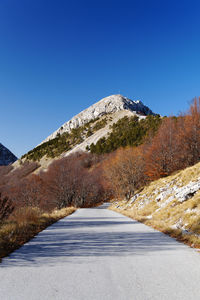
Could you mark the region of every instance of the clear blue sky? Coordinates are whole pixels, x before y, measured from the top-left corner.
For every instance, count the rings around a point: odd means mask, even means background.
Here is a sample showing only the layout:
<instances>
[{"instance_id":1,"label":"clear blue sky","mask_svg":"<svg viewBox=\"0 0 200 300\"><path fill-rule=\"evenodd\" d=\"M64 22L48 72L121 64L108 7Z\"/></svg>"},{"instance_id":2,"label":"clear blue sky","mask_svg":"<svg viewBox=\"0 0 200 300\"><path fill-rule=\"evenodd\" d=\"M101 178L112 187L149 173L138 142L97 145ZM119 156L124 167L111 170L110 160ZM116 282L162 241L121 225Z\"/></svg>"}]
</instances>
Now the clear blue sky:
<instances>
[{"instance_id":1,"label":"clear blue sky","mask_svg":"<svg viewBox=\"0 0 200 300\"><path fill-rule=\"evenodd\" d=\"M0 0L0 107L1 111L0 126L0 142L13 151L15 155L20 156L34 147L71 117L107 95L120 93L134 100L140 99L155 112L163 115L176 114L187 109L189 100L200 95L200 25L199 21L200 9L200 1L152 0L123 1L53 0Z\"/></svg>"}]
</instances>

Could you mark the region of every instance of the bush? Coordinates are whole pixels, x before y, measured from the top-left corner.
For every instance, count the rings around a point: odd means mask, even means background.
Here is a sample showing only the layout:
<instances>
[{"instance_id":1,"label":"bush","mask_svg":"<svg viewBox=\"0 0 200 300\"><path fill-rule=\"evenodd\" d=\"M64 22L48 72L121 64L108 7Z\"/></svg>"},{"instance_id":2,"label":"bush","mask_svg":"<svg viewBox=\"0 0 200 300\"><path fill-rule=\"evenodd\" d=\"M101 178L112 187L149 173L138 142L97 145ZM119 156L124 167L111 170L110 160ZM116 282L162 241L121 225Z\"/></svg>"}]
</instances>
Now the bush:
<instances>
[{"instance_id":1,"label":"bush","mask_svg":"<svg viewBox=\"0 0 200 300\"><path fill-rule=\"evenodd\" d=\"M110 184L116 197L125 197L129 199L133 196L136 190L142 186L144 186L147 181L147 178L145 174L145 167L144 154L141 148L136 148L128 147L124 149L120 148L114 153L104 162L104 175L107 180Z\"/></svg>"},{"instance_id":2,"label":"bush","mask_svg":"<svg viewBox=\"0 0 200 300\"><path fill-rule=\"evenodd\" d=\"M2 221L8 217L13 212L14 208L14 206L11 200L7 197L2 198L1 193L0 196L0 221Z\"/></svg>"}]
</instances>

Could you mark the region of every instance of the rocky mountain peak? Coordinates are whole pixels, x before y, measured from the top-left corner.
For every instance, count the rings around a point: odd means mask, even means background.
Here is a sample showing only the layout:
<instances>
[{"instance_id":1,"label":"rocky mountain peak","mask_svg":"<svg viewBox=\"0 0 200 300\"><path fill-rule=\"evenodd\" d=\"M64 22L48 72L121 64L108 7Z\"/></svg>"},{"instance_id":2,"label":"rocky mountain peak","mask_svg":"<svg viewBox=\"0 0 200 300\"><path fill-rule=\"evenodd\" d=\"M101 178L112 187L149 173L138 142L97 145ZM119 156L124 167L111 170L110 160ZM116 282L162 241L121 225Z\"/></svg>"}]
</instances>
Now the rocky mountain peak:
<instances>
[{"instance_id":1,"label":"rocky mountain peak","mask_svg":"<svg viewBox=\"0 0 200 300\"><path fill-rule=\"evenodd\" d=\"M135 100L135 101L123 96L123 95L118 94L116 95L112 95L105 98L104 98L92 106L102 107L100 106L105 106L105 110L112 110L109 112L113 113L112 112L123 110L129 110L136 113L146 115L144 116L151 114L153 115L154 113L146 106L139 100Z\"/></svg>"},{"instance_id":2,"label":"rocky mountain peak","mask_svg":"<svg viewBox=\"0 0 200 300\"><path fill-rule=\"evenodd\" d=\"M116 95L112 95L104 98L99 101L93 105L88 108L88 110L90 110L94 109L98 111L98 109L102 109L102 114L103 112L108 113L112 113L116 111L124 110L129 110L142 113L145 115L152 114L154 113L139 100L134 101L129 99L129 98L123 96L123 95L118 94ZM84 110L83 113L85 112Z\"/></svg>"}]
</instances>

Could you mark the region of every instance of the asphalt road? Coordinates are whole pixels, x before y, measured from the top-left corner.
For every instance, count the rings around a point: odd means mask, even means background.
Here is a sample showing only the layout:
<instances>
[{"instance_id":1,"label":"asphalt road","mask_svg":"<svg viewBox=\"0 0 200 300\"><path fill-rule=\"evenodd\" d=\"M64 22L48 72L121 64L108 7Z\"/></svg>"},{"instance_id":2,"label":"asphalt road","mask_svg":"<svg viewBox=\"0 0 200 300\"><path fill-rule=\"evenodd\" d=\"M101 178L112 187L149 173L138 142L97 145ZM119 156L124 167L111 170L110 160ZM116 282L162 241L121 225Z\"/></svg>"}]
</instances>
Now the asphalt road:
<instances>
[{"instance_id":1,"label":"asphalt road","mask_svg":"<svg viewBox=\"0 0 200 300\"><path fill-rule=\"evenodd\" d=\"M183 300L200 299L200 255L197 251L177 242L169 237L146 226L107 209L103 207L96 209L79 209L72 215L63 219L51 226L11 255L0 264L0 299L5 300L24 300L40 299L44 300L65 299L103 300L108 299L119 300L139 299L168 300L179 299Z\"/></svg>"}]
</instances>

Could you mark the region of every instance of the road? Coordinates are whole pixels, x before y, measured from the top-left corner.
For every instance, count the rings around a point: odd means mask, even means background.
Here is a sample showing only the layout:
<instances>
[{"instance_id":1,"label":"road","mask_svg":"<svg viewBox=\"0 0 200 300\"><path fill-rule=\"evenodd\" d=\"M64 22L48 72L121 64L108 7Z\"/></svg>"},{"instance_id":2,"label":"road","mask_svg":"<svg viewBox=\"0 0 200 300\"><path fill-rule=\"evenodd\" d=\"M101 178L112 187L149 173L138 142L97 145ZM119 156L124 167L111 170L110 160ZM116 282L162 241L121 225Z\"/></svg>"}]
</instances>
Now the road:
<instances>
[{"instance_id":1,"label":"road","mask_svg":"<svg viewBox=\"0 0 200 300\"><path fill-rule=\"evenodd\" d=\"M197 251L186 246L165 235L115 212L108 210L105 205L99 208L87 209L79 209L72 215L63 219L49 227L28 243L3 260L0 266L0 299L5 300L37 300L71 299L98 300L111 299L115 300L164 299L170 300L177 299L185 300L200 299L200 255Z\"/></svg>"}]
</instances>

